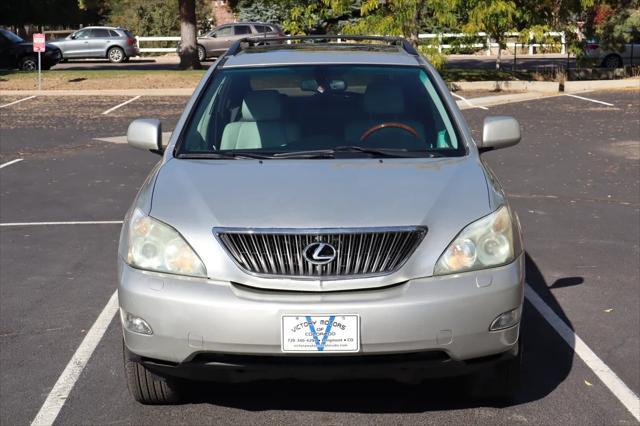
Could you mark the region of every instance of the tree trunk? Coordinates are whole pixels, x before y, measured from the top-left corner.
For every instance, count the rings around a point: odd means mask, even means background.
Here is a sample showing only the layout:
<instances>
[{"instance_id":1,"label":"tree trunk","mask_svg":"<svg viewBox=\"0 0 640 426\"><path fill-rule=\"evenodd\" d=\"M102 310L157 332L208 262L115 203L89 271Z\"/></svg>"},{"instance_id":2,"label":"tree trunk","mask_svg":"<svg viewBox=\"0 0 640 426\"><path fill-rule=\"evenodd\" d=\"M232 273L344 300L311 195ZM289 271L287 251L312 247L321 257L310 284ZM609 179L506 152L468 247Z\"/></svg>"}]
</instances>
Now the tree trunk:
<instances>
[{"instance_id":1,"label":"tree trunk","mask_svg":"<svg viewBox=\"0 0 640 426\"><path fill-rule=\"evenodd\" d=\"M184 70L189 69L197 69L201 68L197 53L197 28L196 23L195 0L179 0L180 26L181 31L180 60L179 68Z\"/></svg>"},{"instance_id":2,"label":"tree trunk","mask_svg":"<svg viewBox=\"0 0 640 426\"><path fill-rule=\"evenodd\" d=\"M502 43L500 40L496 40L498 41L498 49L496 63L496 69L499 70L500 70L501 64L501 57Z\"/></svg>"},{"instance_id":3,"label":"tree trunk","mask_svg":"<svg viewBox=\"0 0 640 426\"><path fill-rule=\"evenodd\" d=\"M416 8L411 24L410 32L409 36L411 44L417 49L419 44L419 35L421 15L424 4L424 0L420 1L417 1L415 6Z\"/></svg>"}]
</instances>

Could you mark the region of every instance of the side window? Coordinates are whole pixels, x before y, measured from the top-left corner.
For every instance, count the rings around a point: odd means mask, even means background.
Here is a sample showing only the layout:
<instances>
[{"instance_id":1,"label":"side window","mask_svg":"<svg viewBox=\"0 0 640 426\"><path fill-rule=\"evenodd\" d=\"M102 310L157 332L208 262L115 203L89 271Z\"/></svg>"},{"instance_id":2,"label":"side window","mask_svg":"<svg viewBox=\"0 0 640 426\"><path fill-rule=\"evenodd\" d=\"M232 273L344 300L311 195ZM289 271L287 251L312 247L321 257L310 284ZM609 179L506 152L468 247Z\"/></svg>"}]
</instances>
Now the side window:
<instances>
[{"instance_id":1,"label":"side window","mask_svg":"<svg viewBox=\"0 0 640 426\"><path fill-rule=\"evenodd\" d=\"M219 37L226 37L234 35L233 28L234 27L228 26L220 28L219 29L215 31L216 36Z\"/></svg>"},{"instance_id":2,"label":"side window","mask_svg":"<svg viewBox=\"0 0 640 426\"><path fill-rule=\"evenodd\" d=\"M3 36L5 35L0 34L0 47L4 47L9 45L10 44L8 39Z\"/></svg>"},{"instance_id":3,"label":"side window","mask_svg":"<svg viewBox=\"0 0 640 426\"><path fill-rule=\"evenodd\" d=\"M106 29L93 29L92 28L91 33L92 38L106 38L110 37L109 31Z\"/></svg>"},{"instance_id":4,"label":"side window","mask_svg":"<svg viewBox=\"0 0 640 426\"><path fill-rule=\"evenodd\" d=\"M109 30L109 36L115 38L121 37L120 36L117 32L113 30Z\"/></svg>"},{"instance_id":5,"label":"side window","mask_svg":"<svg viewBox=\"0 0 640 426\"><path fill-rule=\"evenodd\" d=\"M259 33L264 33L272 31L267 26L263 25L254 25L255 30Z\"/></svg>"},{"instance_id":6,"label":"side window","mask_svg":"<svg viewBox=\"0 0 640 426\"><path fill-rule=\"evenodd\" d=\"M91 30L87 29L86 30L82 30L75 33L75 39L86 39L90 38L91 34Z\"/></svg>"},{"instance_id":7,"label":"side window","mask_svg":"<svg viewBox=\"0 0 640 426\"><path fill-rule=\"evenodd\" d=\"M236 35L240 35L251 34L251 28L247 25L238 25L234 27L235 36Z\"/></svg>"}]
</instances>

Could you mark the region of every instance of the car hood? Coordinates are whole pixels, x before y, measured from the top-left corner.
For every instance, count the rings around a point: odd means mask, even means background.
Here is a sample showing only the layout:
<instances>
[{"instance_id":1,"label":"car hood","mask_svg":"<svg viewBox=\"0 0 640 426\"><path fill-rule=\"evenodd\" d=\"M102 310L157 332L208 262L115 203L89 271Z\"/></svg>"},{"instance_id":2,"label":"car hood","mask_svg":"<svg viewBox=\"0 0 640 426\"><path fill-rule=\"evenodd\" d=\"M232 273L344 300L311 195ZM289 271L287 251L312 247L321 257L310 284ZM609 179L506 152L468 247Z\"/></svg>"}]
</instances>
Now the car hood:
<instances>
[{"instance_id":1,"label":"car hood","mask_svg":"<svg viewBox=\"0 0 640 426\"><path fill-rule=\"evenodd\" d=\"M381 161L367 159L345 160L273 160L269 161L235 160L170 160L160 170L154 189L151 215L178 227L187 222L200 224L210 227L314 227L360 227L430 225L436 218L432 214L444 211L450 216L452 210L469 212L472 218L482 216L489 207L485 177L478 162L469 158L447 158L443 159L397 159Z\"/></svg>"},{"instance_id":2,"label":"car hood","mask_svg":"<svg viewBox=\"0 0 640 426\"><path fill-rule=\"evenodd\" d=\"M472 157L431 159L269 160L192 160L169 159L158 171L152 196L150 215L176 228L202 259L210 277L259 287L296 290L313 288L308 283L252 277L240 271L213 236L213 227L265 228L344 228L408 226L423 226L428 228L427 235L406 264L394 274L374 278L333 281L329 284L316 282L316 290L379 287L431 275L437 258L465 225L491 212L487 182L480 160Z\"/></svg>"}]
</instances>

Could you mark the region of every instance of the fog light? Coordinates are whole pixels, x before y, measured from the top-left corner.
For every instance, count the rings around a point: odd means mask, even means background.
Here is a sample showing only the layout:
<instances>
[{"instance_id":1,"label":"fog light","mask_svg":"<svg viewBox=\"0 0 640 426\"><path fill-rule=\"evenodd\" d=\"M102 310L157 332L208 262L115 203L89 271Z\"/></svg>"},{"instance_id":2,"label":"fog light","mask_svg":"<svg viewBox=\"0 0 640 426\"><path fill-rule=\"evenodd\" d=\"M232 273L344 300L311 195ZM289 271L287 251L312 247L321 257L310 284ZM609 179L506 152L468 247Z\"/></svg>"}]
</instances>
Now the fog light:
<instances>
[{"instance_id":1,"label":"fog light","mask_svg":"<svg viewBox=\"0 0 640 426\"><path fill-rule=\"evenodd\" d=\"M139 317L133 315L121 309L120 311L121 315L121 319L124 327L128 330L135 333L146 335L152 335L153 332L149 324L143 319Z\"/></svg>"},{"instance_id":2,"label":"fog light","mask_svg":"<svg viewBox=\"0 0 640 426\"><path fill-rule=\"evenodd\" d=\"M501 314L497 317L494 320L491 324L489 330L494 331L500 330L512 327L516 325L520 321L521 308L517 308Z\"/></svg>"}]
</instances>

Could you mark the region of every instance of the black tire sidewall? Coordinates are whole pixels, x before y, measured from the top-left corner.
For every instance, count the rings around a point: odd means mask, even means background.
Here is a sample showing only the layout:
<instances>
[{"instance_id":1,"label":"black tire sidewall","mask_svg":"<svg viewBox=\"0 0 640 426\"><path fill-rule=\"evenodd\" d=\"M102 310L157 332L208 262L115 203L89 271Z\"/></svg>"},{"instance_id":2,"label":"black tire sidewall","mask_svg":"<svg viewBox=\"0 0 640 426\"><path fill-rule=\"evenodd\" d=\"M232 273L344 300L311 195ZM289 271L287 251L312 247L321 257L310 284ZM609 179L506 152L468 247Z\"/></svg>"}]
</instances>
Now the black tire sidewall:
<instances>
[{"instance_id":1,"label":"black tire sidewall","mask_svg":"<svg viewBox=\"0 0 640 426\"><path fill-rule=\"evenodd\" d=\"M21 58L18 65L19 65L19 69L23 71L37 71L38 66L37 65L37 60L35 57L31 56L26 56L22 58ZM24 67L27 62L33 62L33 69L25 69Z\"/></svg>"},{"instance_id":2,"label":"black tire sidewall","mask_svg":"<svg viewBox=\"0 0 640 426\"><path fill-rule=\"evenodd\" d=\"M622 62L620 57L616 55L609 55L604 58L602 65L605 68L611 69L615 69L620 67ZM613 64L614 66L609 66ZM615 61L615 65L614 64L614 60Z\"/></svg>"},{"instance_id":3,"label":"black tire sidewall","mask_svg":"<svg viewBox=\"0 0 640 426\"><path fill-rule=\"evenodd\" d=\"M182 397L180 389L180 384L175 380L160 376L149 370L140 362L130 356L123 340L123 361L128 390L133 398L140 403L147 405L167 405L179 403Z\"/></svg>"}]
</instances>

